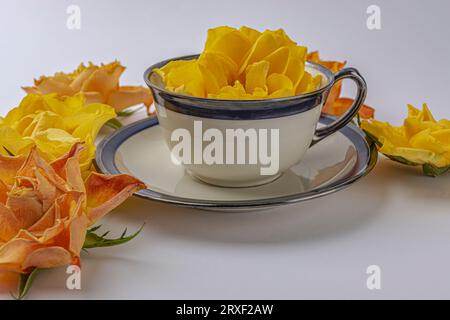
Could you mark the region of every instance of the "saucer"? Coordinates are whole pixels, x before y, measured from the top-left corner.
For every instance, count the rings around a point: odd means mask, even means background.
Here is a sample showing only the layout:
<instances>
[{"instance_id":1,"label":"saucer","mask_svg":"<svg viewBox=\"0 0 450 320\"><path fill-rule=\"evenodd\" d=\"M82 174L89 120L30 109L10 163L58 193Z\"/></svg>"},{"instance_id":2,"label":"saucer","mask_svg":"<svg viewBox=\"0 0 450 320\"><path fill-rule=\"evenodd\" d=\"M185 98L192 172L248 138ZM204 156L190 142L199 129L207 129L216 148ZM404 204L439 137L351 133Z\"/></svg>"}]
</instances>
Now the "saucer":
<instances>
[{"instance_id":1,"label":"saucer","mask_svg":"<svg viewBox=\"0 0 450 320\"><path fill-rule=\"evenodd\" d=\"M114 132L101 141L96 150L96 164L99 171L108 174L128 173L146 183L148 188L134 194L147 199L188 207L218 211L242 211L276 207L313 199L333 193L349 186L370 172L377 162L377 153L375 145L367 143L363 132L352 123L310 148L300 162L292 167L273 182L256 187L230 188L213 186L196 179L187 173L183 166L172 161L170 152L164 140L156 118L147 118L128 125ZM334 118L321 116L319 126L331 123Z\"/></svg>"}]
</instances>

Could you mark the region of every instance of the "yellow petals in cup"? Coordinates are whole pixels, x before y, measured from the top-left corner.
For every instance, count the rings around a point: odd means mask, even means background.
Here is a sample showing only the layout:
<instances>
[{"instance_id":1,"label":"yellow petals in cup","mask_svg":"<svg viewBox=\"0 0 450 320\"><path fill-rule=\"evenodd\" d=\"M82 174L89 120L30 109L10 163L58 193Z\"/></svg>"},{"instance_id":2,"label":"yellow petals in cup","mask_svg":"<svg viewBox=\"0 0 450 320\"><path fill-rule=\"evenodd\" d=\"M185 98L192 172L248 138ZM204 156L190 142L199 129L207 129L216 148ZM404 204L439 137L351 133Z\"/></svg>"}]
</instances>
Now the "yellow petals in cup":
<instances>
[{"instance_id":1,"label":"yellow petals in cup","mask_svg":"<svg viewBox=\"0 0 450 320\"><path fill-rule=\"evenodd\" d=\"M271 98L278 98L295 95L294 87L292 82L290 78L284 74L276 73L272 73L267 79L267 84L269 93Z\"/></svg>"},{"instance_id":2,"label":"yellow petals in cup","mask_svg":"<svg viewBox=\"0 0 450 320\"><path fill-rule=\"evenodd\" d=\"M247 93L252 93L258 88L262 89L266 89L266 77L267 77L270 64L266 61L259 61L261 62L256 62L248 66L246 70L246 77L245 88Z\"/></svg>"},{"instance_id":3,"label":"yellow petals in cup","mask_svg":"<svg viewBox=\"0 0 450 320\"><path fill-rule=\"evenodd\" d=\"M320 88L323 78L319 75L314 77L305 70L307 51L306 47L300 46L288 37L282 28L274 31L268 30L261 32L245 26L238 29L224 26L208 30L204 50L198 59L187 61L173 61L159 69L154 70L162 79L167 90L188 95L205 98L239 100L280 98L310 92Z\"/></svg>"},{"instance_id":4,"label":"yellow petals in cup","mask_svg":"<svg viewBox=\"0 0 450 320\"><path fill-rule=\"evenodd\" d=\"M432 176L436 176L444 173L450 169L450 121L445 119L436 121L432 115L425 103L421 111L411 105L408 106L409 111L408 116L404 121L403 126L397 127L393 126L388 123L383 122L372 119L369 121L362 121L361 128L371 137L376 141L379 147L379 151L391 159L398 162L409 165L422 165L424 174Z\"/></svg>"}]
</instances>

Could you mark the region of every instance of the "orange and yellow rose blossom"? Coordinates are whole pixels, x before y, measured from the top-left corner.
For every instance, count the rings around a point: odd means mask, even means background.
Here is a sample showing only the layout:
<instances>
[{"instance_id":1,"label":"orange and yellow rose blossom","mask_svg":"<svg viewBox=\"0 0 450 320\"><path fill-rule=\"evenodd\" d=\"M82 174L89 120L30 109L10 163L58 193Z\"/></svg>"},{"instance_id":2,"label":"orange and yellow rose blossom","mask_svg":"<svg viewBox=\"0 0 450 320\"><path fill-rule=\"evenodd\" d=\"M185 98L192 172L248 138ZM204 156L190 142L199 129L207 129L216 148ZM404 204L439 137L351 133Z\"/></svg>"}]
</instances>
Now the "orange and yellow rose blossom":
<instances>
[{"instance_id":1,"label":"orange and yellow rose blossom","mask_svg":"<svg viewBox=\"0 0 450 320\"><path fill-rule=\"evenodd\" d=\"M126 68L117 61L107 64L102 64L99 66L89 63L86 67L83 63L75 70L70 73L59 72L51 76L42 76L38 79L34 80L34 86L30 87L22 87L28 93L46 94L55 93L61 97L68 96L72 96L78 93L83 93L86 99L86 104L95 103L102 103L112 106L116 111L120 111L128 107L143 103L148 109L153 101L150 90L141 86L120 86L119 81L120 77Z\"/></svg>"},{"instance_id":2,"label":"orange and yellow rose blossom","mask_svg":"<svg viewBox=\"0 0 450 320\"><path fill-rule=\"evenodd\" d=\"M72 264L80 265L80 254L85 238L87 228L97 221L136 191L145 187L142 182L128 175L118 175L108 176L92 172L83 182L79 164L79 156L86 147L83 143L75 143L67 154L49 163L42 158L36 147L32 148L27 156L16 156L0 155L0 288L12 291L12 286L16 285L20 274L28 273L35 268L52 268Z\"/></svg>"}]
</instances>

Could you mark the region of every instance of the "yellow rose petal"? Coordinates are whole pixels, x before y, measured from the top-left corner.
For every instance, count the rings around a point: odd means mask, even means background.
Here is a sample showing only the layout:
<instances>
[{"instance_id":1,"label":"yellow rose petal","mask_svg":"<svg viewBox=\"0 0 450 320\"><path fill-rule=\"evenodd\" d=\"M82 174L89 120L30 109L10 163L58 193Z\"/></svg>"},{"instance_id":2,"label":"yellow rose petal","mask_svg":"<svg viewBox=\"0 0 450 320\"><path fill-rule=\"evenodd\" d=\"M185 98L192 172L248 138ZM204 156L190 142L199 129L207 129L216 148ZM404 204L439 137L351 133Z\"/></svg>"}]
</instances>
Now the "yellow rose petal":
<instances>
[{"instance_id":1,"label":"yellow rose petal","mask_svg":"<svg viewBox=\"0 0 450 320\"><path fill-rule=\"evenodd\" d=\"M247 93L252 93L257 88L261 89L266 88L266 79L268 72L270 64L266 61L259 61L261 62L256 62L248 66L246 70L246 79L245 88Z\"/></svg>"},{"instance_id":2,"label":"yellow rose petal","mask_svg":"<svg viewBox=\"0 0 450 320\"><path fill-rule=\"evenodd\" d=\"M290 78L293 84L294 88L297 88L305 73L305 66L307 50L306 47L298 46L294 46L289 48L290 52L289 51L289 56L288 63L285 74ZM306 85L305 88L306 90Z\"/></svg>"},{"instance_id":3,"label":"yellow rose petal","mask_svg":"<svg viewBox=\"0 0 450 320\"><path fill-rule=\"evenodd\" d=\"M240 73L244 72L248 66L256 62L260 61L276 50L278 46L276 39L271 31L264 31L261 35L256 41L250 50L247 56L244 61L241 65L239 72Z\"/></svg>"},{"instance_id":4,"label":"yellow rose petal","mask_svg":"<svg viewBox=\"0 0 450 320\"><path fill-rule=\"evenodd\" d=\"M243 59L252 45L249 39L237 30L233 30L223 34L209 44L207 49L205 45L205 52L210 52L223 54L223 55L232 59L238 67L243 61Z\"/></svg>"},{"instance_id":5,"label":"yellow rose petal","mask_svg":"<svg viewBox=\"0 0 450 320\"><path fill-rule=\"evenodd\" d=\"M261 35L261 32L258 31L252 28L246 27L247 26L242 26L239 30L243 35L247 37L247 39L251 42L252 46Z\"/></svg>"},{"instance_id":6,"label":"yellow rose petal","mask_svg":"<svg viewBox=\"0 0 450 320\"><path fill-rule=\"evenodd\" d=\"M270 54L263 59L264 61L268 61L270 63L270 67L268 73L270 74L275 73L279 73L284 74L287 70L289 57L289 53L290 53L289 47L283 46L285 47L281 47Z\"/></svg>"},{"instance_id":7,"label":"yellow rose petal","mask_svg":"<svg viewBox=\"0 0 450 320\"><path fill-rule=\"evenodd\" d=\"M269 75L267 79L267 85L269 93L270 94L274 93L276 91L283 89L287 91L294 92L292 81L291 82L290 78L283 74L278 73L274 73L270 75Z\"/></svg>"},{"instance_id":8,"label":"yellow rose petal","mask_svg":"<svg viewBox=\"0 0 450 320\"><path fill-rule=\"evenodd\" d=\"M213 29L208 29L207 34L207 38L205 44L204 50L209 50L216 42L217 41L225 35L234 31L236 31L236 29L228 26L220 26L222 27L211 28Z\"/></svg>"}]
</instances>

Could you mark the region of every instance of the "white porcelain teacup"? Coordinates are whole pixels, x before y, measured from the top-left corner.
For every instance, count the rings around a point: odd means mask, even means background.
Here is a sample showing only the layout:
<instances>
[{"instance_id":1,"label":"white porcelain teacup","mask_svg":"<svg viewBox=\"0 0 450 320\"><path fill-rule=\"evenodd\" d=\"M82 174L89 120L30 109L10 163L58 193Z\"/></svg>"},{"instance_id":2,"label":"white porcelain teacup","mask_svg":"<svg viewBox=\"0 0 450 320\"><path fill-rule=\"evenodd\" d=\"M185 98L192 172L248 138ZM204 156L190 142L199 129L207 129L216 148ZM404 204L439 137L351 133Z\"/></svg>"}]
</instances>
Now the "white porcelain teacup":
<instances>
[{"instance_id":1,"label":"white porcelain teacup","mask_svg":"<svg viewBox=\"0 0 450 320\"><path fill-rule=\"evenodd\" d=\"M355 68L346 68L334 74L329 70L315 63L307 62L305 69L313 75L322 74L322 85L318 90L306 94L284 98L260 100L224 100L200 98L175 93L165 89L161 78L153 70L161 67L173 60L194 59L196 55L167 60L149 67L143 77L153 93L158 120L168 146L172 152L172 160L181 163L191 175L207 183L220 186L233 187L243 187L259 185L272 181L301 160L308 148L346 125L356 114L364 102L367 89L365 81ZM332 123L324 127L316 128L320 117L321 111L332 86L338 81L347 78L356 82L357 90L355 101L346 113Z\"/></svg>"}]
</instances>

